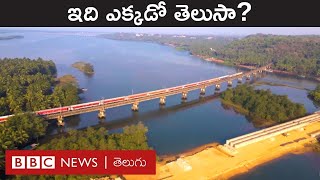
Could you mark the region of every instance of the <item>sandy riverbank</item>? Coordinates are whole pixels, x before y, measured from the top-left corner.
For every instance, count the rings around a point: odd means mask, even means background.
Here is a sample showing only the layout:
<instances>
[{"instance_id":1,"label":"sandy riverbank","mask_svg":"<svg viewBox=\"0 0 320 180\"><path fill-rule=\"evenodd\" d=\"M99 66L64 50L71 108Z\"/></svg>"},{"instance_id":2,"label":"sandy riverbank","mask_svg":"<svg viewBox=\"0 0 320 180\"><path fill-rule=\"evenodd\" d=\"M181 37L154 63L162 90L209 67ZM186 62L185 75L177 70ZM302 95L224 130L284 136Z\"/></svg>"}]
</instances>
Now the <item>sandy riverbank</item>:
<instances>
[{"instance_id":1,"label":"sandy riverbank","mask_svg":"<svg viewBox=\"0 0 320 180\"><path fill-rule=\"evenodd\" d=\"M159 164L163 165L170 162L175 161L180 157L185 157L194 155L204 150L211 148L215 148L220 144L216 142L214 142L212 143L207 144L191 149L190 149L184 152L177 154L167 155L159 156L160 160Z\"/></svg>"},{"instance_id":2,"label":"sandy riverbank","mask_svg":"<svg viewBox=\"0 0 320 180\"><path fill-rule=\"evenodd\" d=\"M157 179L175 180L186 179L228 179L233 176L239 174L244 173L255 167L287 154L292 153L299 153L311 150L305 146L311 143L316 143L315 139L310 137L310 133L320 130L320 122L316 122L305 127L304 130L296 130L289 132L290 136L279 135L273 138L265 140L237 149L238 153L235 157L231 157L225 154L215 147L209 147L198 152L199 149L195 149L196 152L188 152L193 155L186 156L184 155L177 160L167 163L161 162L157 164L157 175L141 176L124 176L128 179L150 180Z\"/></svg>"}]
</instances>

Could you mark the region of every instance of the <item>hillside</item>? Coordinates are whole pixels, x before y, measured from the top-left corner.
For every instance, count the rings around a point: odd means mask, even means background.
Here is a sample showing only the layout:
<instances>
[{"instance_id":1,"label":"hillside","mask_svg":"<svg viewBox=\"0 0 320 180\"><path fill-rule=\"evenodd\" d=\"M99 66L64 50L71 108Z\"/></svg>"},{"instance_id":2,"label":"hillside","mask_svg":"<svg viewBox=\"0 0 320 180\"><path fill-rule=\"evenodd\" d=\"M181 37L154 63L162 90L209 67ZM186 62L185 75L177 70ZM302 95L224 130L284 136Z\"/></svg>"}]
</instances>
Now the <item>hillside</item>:
<instances>
[{"instance_id":1,"label":"hillside","mask_svg":"<svg viewBox=\"0 0 320 180\"><path fill-rule=\"evenodd\" d=\"M239 40L236 40L219 49L214 56L215 56L233 64L258 65L266 64L272 62L275 64L274 69L295 73L299 75L316 76L320 77L320 36L288 36L268 35L258 34L256 35L251 35Z\"/></svg>"}]
</instances>

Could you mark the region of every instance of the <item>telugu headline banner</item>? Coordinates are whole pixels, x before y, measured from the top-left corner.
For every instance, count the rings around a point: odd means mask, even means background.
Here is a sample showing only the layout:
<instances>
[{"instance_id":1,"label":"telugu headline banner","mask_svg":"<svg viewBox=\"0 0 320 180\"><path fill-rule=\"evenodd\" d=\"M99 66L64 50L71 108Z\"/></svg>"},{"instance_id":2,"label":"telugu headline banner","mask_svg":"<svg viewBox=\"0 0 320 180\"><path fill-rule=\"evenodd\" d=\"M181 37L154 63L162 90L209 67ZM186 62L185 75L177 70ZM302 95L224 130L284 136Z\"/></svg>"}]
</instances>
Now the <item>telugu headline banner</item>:
<instances>
[{"instance_id":1,"label":"telugu headline banner","mask_svg":"<svg viewBox=\"0 0 320 180\"><path fill-rule=\"evenodd\" d=\"M43 175L47 174L54 175L80 174L85 175L93 174L97 175L108 174L156 174L156 152L153 150L6 150L6 175Z\"/></svg>"},{"instance_id":2,"label":"telugu headline banner","mask_svg":"<svg viewBox=\"0 0 320 180\"><path fill-rule=\"evenodd\" d=\"M113 1L91 0L87 1L71 0L56 0L52 1L36 0L20 1L22 0L2 0L0 8L0 26L5 27L303 27L311 27L320 26L319 15L319 7L316 0L298 0L294 1L286 0L281 1L277 0L198 0L194 1L186 0L149 0Z\"/></svg>"}]
</instances>

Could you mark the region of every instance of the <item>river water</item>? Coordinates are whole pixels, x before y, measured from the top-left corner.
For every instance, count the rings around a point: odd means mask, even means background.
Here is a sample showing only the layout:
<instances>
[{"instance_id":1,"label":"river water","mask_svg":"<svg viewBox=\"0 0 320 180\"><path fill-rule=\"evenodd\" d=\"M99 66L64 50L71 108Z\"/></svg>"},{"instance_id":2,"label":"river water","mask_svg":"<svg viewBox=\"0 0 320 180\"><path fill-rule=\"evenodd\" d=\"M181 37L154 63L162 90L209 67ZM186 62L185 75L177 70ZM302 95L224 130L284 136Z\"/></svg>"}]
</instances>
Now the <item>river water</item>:
<instances>
[{"instance_id":1,"label":"river water","mask_svg":"<svg viewBox=\"0 0 320 180\"><path fill-rule=\"evenodd\" d=\"M174 48L152 43L107 40L102 38L77 36L72 34L37 32L10 32L5 35L23 35L25 38L5 41L0 41L0 57L21 57L51 59L56 63L58 70L58 75L72 74L78 79L80 87L89 89L81 95L83 102L120 96L188 83L238 72L236 68L224 66L204 61L192 56L188 52L175 50ZM107 118L101 121L97 117L97 111L65 119L65 127L59 129L53 121L50 126L48 139L63 131L67 131L71 129L82 129L90 126L97 127L104 126L111 132L119 132L124 126L136 123L140 121L148 127L148 144L155 149L159 155L179 153L201 145L213 142L224 143L227 139L257 130L244 116L222 106L218 97L214 95L214 87L208 87L204 98L199 98L199 91L189 92L187 102L181 103L181 95L172 96L167 98L165 107L160 108L157 100L140 103L138 112L132 113L130 105L106 110ZM292 101L302 103L309 113L316 111L317 107L307 98L307 89L315 89L316 83L312 81L269 74L254 81L261 83L255 88L269 89L274 93L288 96ZM298 168L302 163L309 164L310 159L304 157L304 155L286 156L289 161L281 160L270 163L267 168L261 167L256 170L261 174L269 173L279 166L285 169L287 164L292 168ZM87 76L76 69L72 68L71 64L80 60L86 61L94 64L95 72L94 76ZM258 179L255 174L245 175L251 179ZM299 172L308 175L309 171L303 170ZM222 90L227 89L226 84L222 84ZM319 154L311 153L315 157L319 158ZM237 85L235 80L233 86ZM276 84L271 86L269 83Z\"/></svg>"}]
</instances>

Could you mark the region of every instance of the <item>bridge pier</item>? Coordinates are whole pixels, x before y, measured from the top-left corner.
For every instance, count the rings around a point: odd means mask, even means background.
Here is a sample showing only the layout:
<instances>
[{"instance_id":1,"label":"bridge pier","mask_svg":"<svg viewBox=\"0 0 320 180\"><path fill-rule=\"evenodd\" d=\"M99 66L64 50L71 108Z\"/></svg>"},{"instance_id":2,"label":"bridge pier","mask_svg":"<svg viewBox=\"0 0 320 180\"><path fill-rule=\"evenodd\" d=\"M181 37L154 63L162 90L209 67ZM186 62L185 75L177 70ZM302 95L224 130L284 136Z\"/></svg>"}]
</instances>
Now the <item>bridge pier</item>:
<instances>
[{"instance_id":1,"label":"bridge pier","mask_svg":"<svg viewBox=\"0 0 320 180\"><path fill-rule=\"evenodd\" d=\"M59 115L57 118L57 122L58 126L64 126L65 122L64 123L64 119L62 115Z\"/></svg>"},{"instance_id":2,"label":"bridge pier","mask_svg":"<svg viewBox=\"0 0 320 180\"><path fill-rule=\"evenodd\" d=\"M166 101L165 102L166 98L165 96L162 97L160 97L159 105L160 104L161 105L165 105Z\"/></svg>"},{"instance_id":3,"label":"bridge pier","mask_svg":"<svg viewBox=\"0 0 320 180\"><path fill-rule=\"evenodd\" d=\"M215 90L220 90L221 87L220 84L216 84L215 86Z\"/></svg>"},{"instance_id":4,"label":"bridge pier","mask_svg":"<svg viewBox=\"0 0 320 180\"><path fill-rule=\"evenodd\" d=\"M106 116L105 109L103 108L99 110L98 117L100 119L104 119Z\"/></svg>"},{"instance_id":5,"label":"bridge pier","mask_svg":"<svg viewBox=\"0 0 320 180\"><path fill-rule=\"evenodd\" d=\"M205 94L206 86L202 87L200 89L200 95L204 95Z\"/></svg>"},{"instance_id":6,"label":"bridge pier","mask_svg":"<svg viewBox=\"0 0 320 180\"><path fill-rule=\"evenodd\" d=\"M139 102L134 102L131 109L133 110L131 111L138 111L139 107L138 108Z\"/></svg>"},{"instance_id":7,"label":"bridge pier","mask_svg":"<svg viewBox=\"0 0 320 180\"><path fill-rule=\"evenodd\" d=\"M228 86L232 86L232 80L231 80L227 82L228 84Z\"/></svg>"},{"instance_id":8,"label":"bridge pier","mask_svg":"<svg viewBox=\"0 0 320 180\"><path fill-rule=\"evenodd\" d=\"M238 78L238 83L242 83L242 77L240 78Z\"/></svg>"},{"instance_id":9,"label":"bridge pier","mask_svg":"<svg viewBox=\"0 0 320 180\"><path fill-rule=\"evenodd\" d=\"M182 92L182 98L180 99L185 100L187 99L187 93L189 92Z\"/></svg>"}]
</instances>

